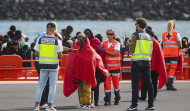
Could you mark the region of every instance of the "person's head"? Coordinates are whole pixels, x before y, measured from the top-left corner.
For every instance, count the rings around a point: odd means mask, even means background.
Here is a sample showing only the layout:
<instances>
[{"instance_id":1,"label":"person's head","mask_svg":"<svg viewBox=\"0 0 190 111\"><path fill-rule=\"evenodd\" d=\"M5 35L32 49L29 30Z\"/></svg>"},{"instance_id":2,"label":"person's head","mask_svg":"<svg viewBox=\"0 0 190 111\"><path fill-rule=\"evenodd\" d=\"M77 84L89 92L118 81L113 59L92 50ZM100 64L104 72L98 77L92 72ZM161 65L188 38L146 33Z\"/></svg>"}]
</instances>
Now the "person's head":
<instances>
[{"instance_id":1,"label":"person's head","mask_svg":"<svg viewBox=\"0 0 190 111\"><path fill-rule=\"evenodd\" d=\"M116 31L113 29L108 29L106 32L106 34L109 40L112 40L116 38Z\"/></svg>"},{"instance_id":2,"label":"person's head","mask_svg":"<svg viewBox=\"0 0 190 111\"><path fill-rule=\"evenodd\" d=\"M55 24L55 29L57 29L57 23L54 21L52 21L50 22Z\"/></svg>"},{"instance_id":3,"label":"person's head","mask_svg":"<svg viewBox=\"0 0 190 111\"><path fill-rule=\"evenodd\" d=\"M77 37L79 42L78 42L81 48L83 48L86 42L87 38L85 34L84 33L80 33L80 35L79 33Z\"/></svg>"},{"instance_id":4,"label":"person's head","mask_svg":"<svg viewBox=\"0 0 190 111\"><path fill-rule=\"evenodd\" d=\"M148 25L145 29L146 33L148 33L152 38L154 36L154 32L153 32L151 27L149 26Z\"/></svg>"},{"instance_id":5,"label":"person's head","mask_svg":"<svg viewBox=\"0 0 190 111\"><path fill-rule=\"evenodd\" d=\"M24 51L28 50L28 43L26 42L22 42L21 47Z\"/></svg>"},{"instance_id":6,"label":"person's head","mask_svg":"<svg viewBox=\"0 0 190 111\"><path fill-rule=\"evenodd\" d=\"M7 43L7 49L11 48L12 47L12 43L13 42L9 41Z\"/></svg>"},{"instance_id":7,"label":"person's head","mask_svg":"<svg viewBox=\"0 0 190 111\"><path fill-rule=\"evenodd\" d=\"M85 28L84 33L86 36L87 37L90 39L94 38L93 37L93 33L90 29L86 29Z\"/></svg>"},{"instance_id":8,"label":"person's head","mask_svg":"<svg viewBox=\"0 0 190 111\"><path fill-rule=\"evenodd\" d=\"M22 36L22 32L19 30L18 29L15 33L15 38L16 40L20 40Z\"/></svg>"},{"instance_id":9,"label":"person's head","mask_svg":"<svg viewBox=\"0 0 190 111\"><path fill-rule=\"evenodd\" d=\"M31 49L32 50L33 50L35 45L35 42L31 43L31 47L30 45Z\"/></svg>"},{"instance_id":10,"label":"person's head","mask_svg":"<svg viewBox=\"0 0 190 111\"><path fill-rule=\"evenodd\" d=\"M10 31L6 33L8 34L6 35L10 35L8 36L12 39L15 39L15 34L11 31Z\"/></svg>"},{"instance_id":11,"label":"person's head","mask_svg":"<svg viewBox=\"0 0 190 111\"><path fill-rule=\"evenodd\" d=\"M173 31L175 28L175 24L176 26L175 20L171 20L173 23Z\"/></svg>"},{"instance_id":12,"label":"person's head","mask_svg":"<svg viewBox=\"0 0 190 111\"><path fill-rule=\"evenodd\" d=\"M2 41L3 44L8 42L9 40L10 42L10 39L8 35L4 35L4 37Z\"/></svg>"},{"instance_id":13,"label":"person's head","mask_svg":"<svg viewBox=\"0 0 190 111\"><path fill-rule=\"evenodd\" d=\"M67 34L71 34L73 30L73 27L69 25L69 27L68 25L66 29L67 33Z\"/></svg>"},{"instance_id":14,"label":"person's head","mask_svg":"<svg viewBox=\"0 0 190 111\"><path fill-rule=\"evenodd\" d=\"M75 37L73 38L77 39L78 35L82 32L77 32Z\"/></svg>"},{"instance_id":15,"label":"person's head","mask_svg":"<svg viewBox=\"0 0 190 111\"><path fill-rule=\"evenodd\" d=\"M169 22L168 20L167 27L167 32L171 34L172 34L173 31L175 27L175 21L174 20L170 20Z\"/></svg>"},{"instance_id":16,"label":"person's head","mask_svg":"<svg viewBox=\"0 0 190 111\"><path fill-rule=\"evenodd\" d=\"M147 25L147 20L144 18L136 18L136 24L135 22L136 28L136 30L139 31L143 30Z\"/></svg>"},{"instance_id":17,"label":"person's head","mask_svg":"<svg viewBox=\"0 0 190 111\"><path fill-rule=\"evenodd\" d=\"M120 43L120 39L118 38L116 38L114 39Z\"/></svg>"},{"instance_id":18,"label":"person's head","mask_svg":"<svg viewBox=\"0 0 190 111\"><path fill-rule=\"evenodd\" d=\"M13 49L17 51L19 47L18 44L18 43L19 42L15 41L11 43L13 44L12 45Z\"/></svg>"},{"instance_id":19,"label":"person's head","mask_svg":"<svg viewBox=\"0 0 190 111\"><path fill-rule=\"evenodd\" d=\"M153 29L152 28L151 26L147 26L145 29L146 32Z\"/></svg>"},{"instance_id":20,"label":"person's head","mask_svg":"<svg viewBox=\"0 0 190 111\"><path fill-rule=\"evenodd\" d=\"M48 25L46 26L48 35L53 35L55 30L56 30L56 25L55 24L50 22L51 23L46 24Z\"/></svg>"},{"instance_id":21,"label":"person's head","mask_svg":"<svg viewBox=\"0 0 190 111\"><path fill-rule=\"evenodd\" d=\"M99 39L101 43L103 40L103 36L102 38L101 34L97 34L95 37Z\"/></svg>"},{"instance_id":22,"label":"person's head","mask_svg":"<svg viewBox=\"0 0 190 111\"><path fill-rule=\"evenodd\" d=\"M13 25L10 26L10 31L15 32L16 31L16 27Z\"/></svg>"}]
</instances>

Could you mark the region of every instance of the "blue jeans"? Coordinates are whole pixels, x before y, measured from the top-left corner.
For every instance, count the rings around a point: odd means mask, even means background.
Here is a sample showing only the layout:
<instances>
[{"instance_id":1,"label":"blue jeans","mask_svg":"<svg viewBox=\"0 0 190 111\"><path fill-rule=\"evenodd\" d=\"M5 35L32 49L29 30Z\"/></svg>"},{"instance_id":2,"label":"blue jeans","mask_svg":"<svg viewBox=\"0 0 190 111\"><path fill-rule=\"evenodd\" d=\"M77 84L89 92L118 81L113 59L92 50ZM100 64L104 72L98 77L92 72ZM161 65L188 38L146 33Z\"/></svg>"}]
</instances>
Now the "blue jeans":
<instances>
[{"instance_id":1,"label":"blue jeans","mask_svg":"<svg viewBox=\"0 0 190 111\"><path fill-rule=\"evenodd\" d=\"M145 81L147 85L146 86L148 90L148 106L150 107L154 106L154 93L153 89L152 80L150 75L151 73L150 66L138 66L138 64L134 62L132 62L131 74L132 80L132 107L137 107L138 105L139 89L140 73L141 75L141 72L144 79L144 83Z\"/></svg>"},{"instance_id":2,"label":"blue jeans","mask_svg":"<svg viewBox=\"0 0 190 111\"><path fill-rule=\"evenodd\" d=\"M43 90L45 86L49 76L49 91L48 100L48 104L52 104L54 99L56 88L57 81L58 75L58 69L53 69L49 70L51 69L43 70L45 69L40 69L40 78L38 86L36 93L35 101L36 103L40 103L41 98Z\"/></svg>"}]
</instances>

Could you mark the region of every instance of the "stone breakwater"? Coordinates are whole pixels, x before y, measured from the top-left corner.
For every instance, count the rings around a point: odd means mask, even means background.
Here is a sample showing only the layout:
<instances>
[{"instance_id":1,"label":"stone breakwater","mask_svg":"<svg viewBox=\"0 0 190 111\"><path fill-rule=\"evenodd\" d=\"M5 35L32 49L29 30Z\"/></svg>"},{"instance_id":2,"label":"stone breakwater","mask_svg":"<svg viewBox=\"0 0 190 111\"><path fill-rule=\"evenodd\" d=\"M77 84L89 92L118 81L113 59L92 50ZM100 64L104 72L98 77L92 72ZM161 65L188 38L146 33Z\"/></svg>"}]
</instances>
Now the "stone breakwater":
<instances>
[{"instance_id":1,"label":"stone breakwater","mask_svg":"<svg viewBox=\"0 0 190 111\"><path fill-rule=\"evenodd\" d=\"M152 20L166 20L170 19L183 20L190 20L190 0L1 0L0 7L0 20L131 20L139 17L143 17Z\"/></svg>"}]
</instances>

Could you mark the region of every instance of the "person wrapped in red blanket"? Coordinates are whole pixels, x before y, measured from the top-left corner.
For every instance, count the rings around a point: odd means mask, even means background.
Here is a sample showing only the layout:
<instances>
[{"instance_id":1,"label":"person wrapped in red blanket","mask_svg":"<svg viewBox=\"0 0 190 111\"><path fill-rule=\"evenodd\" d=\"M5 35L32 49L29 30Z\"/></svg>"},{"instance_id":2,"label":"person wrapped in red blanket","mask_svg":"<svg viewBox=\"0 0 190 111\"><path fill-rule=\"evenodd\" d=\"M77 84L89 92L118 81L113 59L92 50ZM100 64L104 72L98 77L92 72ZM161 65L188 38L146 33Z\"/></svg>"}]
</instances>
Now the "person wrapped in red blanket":
<instances>
[{"instance_id":1,"label":"person wrapped in red blanket","mask_svg":"<svg viewBox=\"0 0 190 111\"><path fill-rule=\"evenodd\" d=\"M79 89L79 93L80 103L81 104L79 108L88 109L90 109L91 99L91 87L96 87L97 84L95 76L97 76L95 74L96 68L103 74L106 79L108 75L108 70L106 70L101 59L101 58L90 45L89 39L85 36L86 35L82 33L78 35L78 39L79 39L78 43L77 43L80 47L76 53L70 53L69 56L67 63L65 74L63 89L63 92L66 97L70 96L71 94L77 90L77 88Z\"/></svg>"},{"instance_id":2,"label":"person wrapped in red blanket","mask_svg":"<svg viewBox=\"0 0 190 111\"><path fill-rule=\"evenodd\" d=\"M153 45L152 57L151 62L151 76L154 89L154 97L156 100L157 90L157 85L158 75L159 77L159 82L158 89L160 89L166 84L167 80L167 76L166 71L164 58L162 48L158 42L154 37L152 37ZM138 98L141 100L145 100L146 98L146 94L147 90L146 86L143 81L143 78L141 83L140 81L140 88L139 88L141 91L141 97Z\"/></svg>"}]
</instances>

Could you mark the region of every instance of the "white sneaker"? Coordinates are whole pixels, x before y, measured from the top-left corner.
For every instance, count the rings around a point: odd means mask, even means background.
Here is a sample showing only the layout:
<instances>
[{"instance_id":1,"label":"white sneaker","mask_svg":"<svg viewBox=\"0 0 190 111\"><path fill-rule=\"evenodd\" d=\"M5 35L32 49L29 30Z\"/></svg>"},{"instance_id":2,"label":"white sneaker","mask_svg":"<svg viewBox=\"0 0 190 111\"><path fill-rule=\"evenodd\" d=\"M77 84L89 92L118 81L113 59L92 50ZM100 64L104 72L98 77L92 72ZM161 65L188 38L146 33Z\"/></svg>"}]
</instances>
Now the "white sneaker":
<instances>
[{"instance_id":1,"label":"white sneaker","mask_svg":"<svg viewBox=\"0 0 190 111\"><path fill-rule=\"evenodd\" d=\"M40 108L45 109L48 107L48 104L46 103L41 106L40 107Z\"/></svg>"},{"instance_id":2,"label":"white sneaker","mask_svg":"<svg viewBox=\"0 0 190 111\"><path fill-rule=\"evenodd\" d=\"M34 111L40 111L39 106L35 106L34 109Z\"/></svg>"},{"instance_id":3,"label":"white sneaker","mask_svg":"<svg viewBox=\"0 0 190 111\"><path fill-rule=\"evenodd\" d=\"M53 107L51 106L50 108L49 105L46 109L46 111L58 111Z\"/></svg>"},{"instance_id":4,"label":"white sneaker","mask_svg":"<svg viewBox=\"0 0 190 111\"><path fill-rule=\"evenodd\" d=\"M79 109L81 109L85 106L83 104L79 104L76 108Z\"/></svg>"},{"instance_id":5,"label":"white sneaker","mask_svg":"<svg viewBox=\"0 0 190 111\"><path fill-rule=\"evenodd\" d=\"M81 108L87 110L91 109L91 106L89 105L85 105Z\"/></svg>"}]
</instances>

